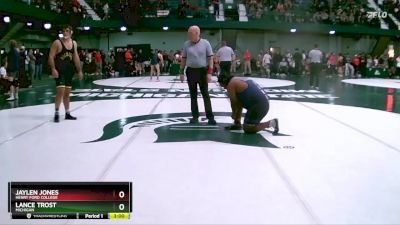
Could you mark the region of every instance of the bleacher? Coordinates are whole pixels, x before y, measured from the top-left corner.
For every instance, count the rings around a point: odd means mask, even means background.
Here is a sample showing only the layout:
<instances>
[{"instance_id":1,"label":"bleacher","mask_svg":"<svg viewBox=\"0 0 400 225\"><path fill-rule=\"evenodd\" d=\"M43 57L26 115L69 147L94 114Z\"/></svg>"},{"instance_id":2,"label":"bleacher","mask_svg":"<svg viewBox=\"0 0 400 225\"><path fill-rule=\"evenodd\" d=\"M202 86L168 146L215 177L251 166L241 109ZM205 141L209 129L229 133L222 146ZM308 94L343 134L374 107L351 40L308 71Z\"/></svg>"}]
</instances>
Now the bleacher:
<instances>
[{"instance_id":1,"label":"bleacher","mask_svg":"<svg viewBox=\"0 0 400 225\"><path fill-rule=\"evenodd\" d=\"M349 1L341 1L337 0L332 2L332 8L330 8L328 2L323 0L307 1L292 1L291 8L286 8L285 4L281 12L277 11L278 1L270 1L268 5L263 5L263 9L262 12L258 11L259 5L257 9L249 4L250 0L248 0L245 10L250 21L261 20L274 21L278 23L311 23L318 24L318 23L330 25L361 25L365 26L378 27L382 28L380 21L375 18L366 18L366 12L372 9L366 3L361 0ZM390 29L398 29L393 24L393 22L387 21L389 23ZM353 12L354 12L353 16L354 22L349 22L353 20L348 16ZM332 18L331 12L335 15ZM242 15L244 11L242 8ZM348 20L344 19L348 17ZM361 11L362 8L364 12Z\"/></svg>"},{"instance_id":2,"label":"bleacher","mask_svg":"<svg viewBox=\"0 0 400 225\"><path fill-rule=\"evenodd\" d=\"M327 32L333 24L334 28L337 32L352 33L363 33L374 35L386 35L393 36L397 35L400 22L387 23L390 28L395 30L382 29L381 22L379 19L366 20L365 23L358 24L357 29L354 29L354 24L335 21L311 21L313 15L316 11L308 4L315 1L303 0L301 5L294 2L292 10L287 15L276 13L274 9L275 5L264 7L262 18L249 17L249 10L242 4L243 0L235 0L234 5L236 7L234 13L236 17L229 18L229 12L227 15L227 26L231 29L256 29L279 30L287 30L287 28L296 24L303 27L301 30L306 30L316 32ZM209 1L202 1L188 0L196 7L189 8L183 18L178 16L177 9L181 3L181 0L168 0L169 12L163 11L157 11L157 1L153 0L143 0L142 5L140 7L141 18L140 27L143 23L149 29L157 29L164 24L171 24L170 28L183 29L187 27L187 22L194 23L204 26L210 29L220 28L221 24L212 13L209 9ZM121 24L120 21L124 19L119 10L120 0L108 0L111 18L107 21L95 21L88 19L81 20L80 25L89 26L95 28L119 28ZM17 7L11 7L7 8L6 2L15 0L1 0L0 5L5 5L8 10L15 11ZM41 19L46 13L41 13L32 17ZM227 7L226 0L221 0L221 6ZM97 8L98 14L102 15L102 7ZM51 17L45 16L47 21L60 20L58 19L47 19ZM90 7L93 0L85 0ZM269 2L275 3L279 0L270 0ZM187 19L186 22L180 22L181 19ZM356 1L364 1L364 3L369 0L353 0ZM31 13L26 10L21 10L28 14ZM347 4L350 1L341 1ZM33 7L36 11L40 9ZM388 19L393 17L394 16L388 16ZM156 20L151 20L154 18L159 18ZM324 31L320 28L324 27ZM392 18L391 21L396 21ZM61 15L54 13L58 16Z\"/></svg>"}]
</instances>

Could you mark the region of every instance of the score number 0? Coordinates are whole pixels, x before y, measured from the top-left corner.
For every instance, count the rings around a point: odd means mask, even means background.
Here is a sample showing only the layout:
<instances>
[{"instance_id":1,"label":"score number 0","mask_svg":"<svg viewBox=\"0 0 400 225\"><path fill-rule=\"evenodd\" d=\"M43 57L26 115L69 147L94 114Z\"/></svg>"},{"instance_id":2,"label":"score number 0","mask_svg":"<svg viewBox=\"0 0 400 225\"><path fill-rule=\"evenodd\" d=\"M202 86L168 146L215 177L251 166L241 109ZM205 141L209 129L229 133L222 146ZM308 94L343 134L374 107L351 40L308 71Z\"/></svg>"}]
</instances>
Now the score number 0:
<instances>
[{"instance_id":1,"label":"score number 0","mask_svg":"<svg viewBox=\"0 0 400 225\"><path fill-rule=\"evenodd\" d=\"M119 198L123 199L125 196L125 195L124 191L120 191L118 195L119 197ZM124 210L125 206L124 204L119 204L119 208L122 212Z\"/></svg>"}]
</instances>

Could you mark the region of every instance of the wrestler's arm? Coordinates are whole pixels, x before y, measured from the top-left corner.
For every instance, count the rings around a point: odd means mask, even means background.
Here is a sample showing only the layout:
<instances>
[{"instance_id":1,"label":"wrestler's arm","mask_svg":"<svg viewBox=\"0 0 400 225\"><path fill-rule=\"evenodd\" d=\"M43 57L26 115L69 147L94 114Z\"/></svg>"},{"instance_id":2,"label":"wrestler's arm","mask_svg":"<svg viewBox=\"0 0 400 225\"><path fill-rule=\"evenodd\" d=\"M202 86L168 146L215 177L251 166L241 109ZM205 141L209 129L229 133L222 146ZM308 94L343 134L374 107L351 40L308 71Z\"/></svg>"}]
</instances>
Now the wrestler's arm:
<instances>
[{"instance_id":1,"label":"wrestler's arm","mask_svg":"<svg viewBox=\"0 0 400 225\"><path fill-rule=\"evenodd\" d=\"M55 40L52 45L50 49L49 55L48 58L48 63L51 70L51 74L56 78L58 78L59 75L58 72L55 67L55 58L56 54L58 54L61 50L60 51L61 44L59 40Z\"/></svg>"},{"instance_id":2,"label":"wrestler's arm","mask_svg":"<svg viewBox=\"0 0 400 225\"><path fill-rule=\"evenodd\" d=\"M75 48L74 50L73 59L75 66L76 69L78 73L80 81L81 80L83 79L83 75L82 68L80 66L80 59L78 53L77 43L74 40L74 48Z\"/></svg>"},{"instance_id":3,"label":"wrestler's arm","mask_svg":"<svg viewBox=\"0 0 400 225\"><path fill-rule=\"evenodd\" d=\"M230 85L228 85L227 89L228 95L230 99L232 111L232 116L231 116L235 123L236 124L240 124L242 114L243 106L243 105L237 97L236 92L236 85L234 81L232 81Z\"/></svg>"}]
</instances>

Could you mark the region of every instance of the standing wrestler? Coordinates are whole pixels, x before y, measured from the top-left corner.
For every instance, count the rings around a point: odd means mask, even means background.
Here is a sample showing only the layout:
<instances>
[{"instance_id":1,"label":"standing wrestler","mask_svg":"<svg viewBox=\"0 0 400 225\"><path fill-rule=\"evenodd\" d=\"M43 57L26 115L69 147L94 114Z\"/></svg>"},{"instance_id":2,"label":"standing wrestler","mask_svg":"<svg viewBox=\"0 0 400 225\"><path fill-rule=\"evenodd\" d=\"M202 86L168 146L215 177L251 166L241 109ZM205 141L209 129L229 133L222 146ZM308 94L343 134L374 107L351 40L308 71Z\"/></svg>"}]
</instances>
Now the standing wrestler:
<instances>
[{"instance_id":1,"label":"standing wrestler","mask_svg":"<svg viewBox=\"0 0 400 225\"><path fill-rule=\"evenodd\" d=\"M63 27L63 38L58 39L54 41L50 49L49 57L48 62L51 70L51 74L54 76L56 83L55 111L54 122L59 123L59 108L62 101L65 109L65 120L75 120L78 119L70 114L70 93L72 85L72 80L75 70L78 71L79 79L82 80L83 76L82 71L80 65L80 60L78 54L76 41L73 41L71 37L73 33L72 27L68 25Z\"/></svg>"}]
</instances>

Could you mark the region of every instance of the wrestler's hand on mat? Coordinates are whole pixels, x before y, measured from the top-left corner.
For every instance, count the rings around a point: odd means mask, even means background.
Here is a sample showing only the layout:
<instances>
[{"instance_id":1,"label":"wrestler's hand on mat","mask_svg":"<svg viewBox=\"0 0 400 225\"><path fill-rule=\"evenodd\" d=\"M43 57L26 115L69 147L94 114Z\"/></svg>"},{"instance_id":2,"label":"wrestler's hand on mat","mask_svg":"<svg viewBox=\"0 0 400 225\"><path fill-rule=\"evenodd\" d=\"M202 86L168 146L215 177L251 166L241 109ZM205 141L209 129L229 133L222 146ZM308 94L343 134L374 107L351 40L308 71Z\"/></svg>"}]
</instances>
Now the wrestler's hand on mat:
<instances>
[{"instance_id":1,"label":"wrestler's hand on mat","mask_svg":"<svg viewBox=\"0 0 400 225\"><path fill-rule=\"evenodd\" d=\"M235 123L235 124L228 126L223 127L226 129L224 130L241 130L242 129L242 125L240 123L238 124Z\"/></svg>"},{"instance_id":2,"label":"wrestler's hand on mat","mask_svg":"<svg viewBox=\"0 0 400 225\"><path fill-rule=\"evenodd\" d=\"M58 78L59 77L59 73L58 72L55 68L51 70L52 75L54 78Z\"/></svg>"}]
</instances>

